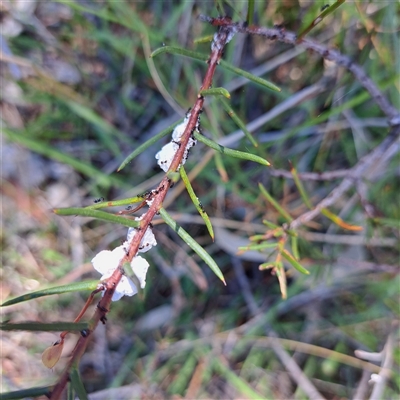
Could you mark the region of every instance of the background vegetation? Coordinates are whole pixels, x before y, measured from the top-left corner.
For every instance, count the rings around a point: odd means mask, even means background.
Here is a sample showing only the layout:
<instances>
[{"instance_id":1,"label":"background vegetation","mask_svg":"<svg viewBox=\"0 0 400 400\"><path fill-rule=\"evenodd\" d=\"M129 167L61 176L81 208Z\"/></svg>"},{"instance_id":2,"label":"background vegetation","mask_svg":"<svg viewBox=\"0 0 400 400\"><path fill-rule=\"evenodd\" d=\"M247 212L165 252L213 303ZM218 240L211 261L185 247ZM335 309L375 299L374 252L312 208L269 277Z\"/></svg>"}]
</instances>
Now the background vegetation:
<instances>
[{"instance_id":1,"label":"background vegetation","mask_svg":"<svg viewBox=\"0 0 400 400\"><path fill-rule=\"evenodd\" d=\"M327 398L367 398L373 387L367 383L374 369L354 356L354 351L379 352L388 345L395 374L388 380L382 399L397 398L399 391L398 373L400 356L396 332L399 315L399 155L383 160L330 210L348 222L364 227L362 232L347 232L322 215L308 224L299 236L300 261L311 273L305 277L288 268L288 299L282 299L278 282L269 270L259 271L259 265L268 260L268 252L238 252L238 247L248 244L248 236L265 233L264 219L281 225L283 218L260 193L258 183L262 183L285 210L295 218L308 210L289 172L291 163L297 170L314 205L338 184L348 168L377 146L387 136L387 120L364 89L348 72L300 48L238 34L227 47L224 58L234 65L272 81L283 90L278 94L249 82L220 67L213 84L230 90L232 107L260 143L256 150L238 133L238 128L216 99L209 100L202 116L203 133L230 146L266 157L275 168L221 156L200 145L194 148L186 165L195 190L215 227L215 244L210 239L187 194L179 183L170 191L165 207L212 255L225 275L227 287L163 224L154 222L158 246L146 255L151 265L145 290L137 296L114 303L107 324L98 328L81 364L82 380L93 398L308 398L291 377L290 366L293 359L316 388ZM178 46L208 54L210 43L195 43L194 39L214 33L214 28L198 20L198 14L230 13L234 20L246 20L247 2L179 2L162 1L32 2L5 2L2 6L2 143L2 279L1 301L44 286L98 278L89 261L98 251L117 246L127 233L125 228L79 217L53 216L52 208L90 205L98 196L110 200L133 196L152 189L163 177L153 157L166 139L150 147L119 173L115 170L134 148L182 117L195 100L207 65L187 58L165 54L149 59L150 52L164 45ZM399 8L396 2L347 2L311 31L309 36L340 51L359 63L397 109L400 105ZM51 332L2 332L2 391L54 383L77 339L72 335L67 342L63 358L52 372L41 364L41 352L58 338ZM3 321L72 321L86 301L86 294L65 294L3 308ZM261 26L281 25L297 33L315 19L324 3L299 1L255 2L254 23ZM333 179L319 180L312 173L322 173L333 171ZM272 331L279 335L278 343L267 339ZM279 354L280 345L288 351L289 359Z\"/></svg>"}]
</instances>

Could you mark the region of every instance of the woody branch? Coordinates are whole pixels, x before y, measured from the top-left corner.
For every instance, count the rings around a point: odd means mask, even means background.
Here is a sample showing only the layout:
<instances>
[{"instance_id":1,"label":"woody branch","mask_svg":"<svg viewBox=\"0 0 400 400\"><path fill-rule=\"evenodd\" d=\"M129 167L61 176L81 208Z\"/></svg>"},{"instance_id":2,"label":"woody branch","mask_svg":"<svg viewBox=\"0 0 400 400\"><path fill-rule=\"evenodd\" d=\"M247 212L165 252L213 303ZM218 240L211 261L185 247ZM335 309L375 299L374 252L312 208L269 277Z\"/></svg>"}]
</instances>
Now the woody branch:
<instances>
[{"instance_id":1,"label":"woody branch","mask_svg":"<svg viewBox=\"0 0 400 400\"><path fill-rule=\"evenodd\" d=\"M52 390L50 400L56 400L60 398L69 380L69 373L72 367L77 366L86 349L91 334L96 328L101 320L104 324L111 304L112 298L117 286L124 275L123 265L127 262L131 262L138 252L140 243L148 227L155 216L162 206L163 201L170 187L172 182L167 173L156 189L147 196L147 200L151 200L151 205L140 221L140 227L130 243L129 248L112 275L107 280L102 283L106 289L103 296L97 305L96 310L89 323L90 329L86 331L84 335L80 337L72 353L72 356L59 380ZM207 62L209 64L200 91L211 87L214 74L217 66L222 56L225 45L226 45L237 30L235 27L220 27L213 40L211 55ZM175 172L181 164L185 154L185 150L191 136L198 125L204 102L204 97L199 93L196 101L191 111L188 123L181 139L179 147L172 161L168 172ZM224 17L219 20L228 22L230 19Z\"/></svg>"}]
</instances>

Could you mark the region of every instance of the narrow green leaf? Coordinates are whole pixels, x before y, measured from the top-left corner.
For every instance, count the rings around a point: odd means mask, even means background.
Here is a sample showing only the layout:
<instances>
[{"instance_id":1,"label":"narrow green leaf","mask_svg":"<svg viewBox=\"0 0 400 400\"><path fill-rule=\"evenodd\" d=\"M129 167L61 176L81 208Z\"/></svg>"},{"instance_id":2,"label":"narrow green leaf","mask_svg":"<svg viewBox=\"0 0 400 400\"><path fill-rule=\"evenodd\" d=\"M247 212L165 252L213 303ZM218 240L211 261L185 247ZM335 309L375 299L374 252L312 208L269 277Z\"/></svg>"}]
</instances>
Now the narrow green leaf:
<instances>
[{"instance_id":1,"label":"narrow green leaf","mask_svg":"<svg viewBox=\"0 0 400 400\"><path fill-rule=\"evenodd\" d=\"M72 368L69 374L71 384L76 393L76 394L80 400L88 400L88 396L80 376L79 372L77 368Z\"/></svg>"},{"instance_id":2,"label":"narrow green leaf","mask_svg":"<svg viewBox=\"0 0 400 400\"><path fill-rule=\"evenodd\" d=\"M92 280L90 281L86 281L76 282L60 286L51 287L22 295L11 299L4 302L1 306L2 307L20 303L26 301L41 297L50 295L61 294L70 292L87 291L92 291L96 289L99 283L99 280Z\"/></svg>"},{"instance_id":3,"label":"narrow green leaf","mask_svg":"<svg viewBox=\"0 0 400 400\"><path fill-rule=\"evenodd\" d=\"M70 382L67 385L67 400L75 400L75 390L74 392L73 387Z\"/></svg>"},{"instance_id":4,"label":"narrow green leaf","mask_svg":"<svg viewBox=\"0 0 400 400\"><path fill-rule=\"evenodd\" d=\"M257 244L253 244L246 246L242 246L237 249L244 251L251 250L260 250L265 249L276 248L278 244L275 242L263 242L265 243Z\"/></svg>"},{"instance_id":5,"label":"narrow green leaf","mask_svg":"<svg viewBox=\"0 0 400 400\"><path fill-rule=\"evenodd\" d=\"M40 141L29 138L20 132L17 133L3 127L2 132L6 134L7 138L16 143L20 144L37 153L71 166L77 171L93 179L96 179L99 185L109 187L113 182L119 185L126 186L126 183L118 178L109 176L94 167L64 153Z\"/></svg>"},{"instance_id":6,"label":"narrow green leaf","mask_svg":"<svg viewBox=\"0 0 400 400\"><path fill-rule=\"evenodd\" d=\"M280 88L274 84L264 79L254 75L246 71L239 68L235 67L224 60L221 60L220 63L221 67L231 71L240 76L242 76L255 83L274 91L281 92Z\"/></svg>"},{"instance_id":7,"label":"narrow green leaf","mask_svg":"<svg viewBox=\"0 0 400 400\"><path fill-rule=\"evenodd\" d=\"M246 19L247 25L252 25L253 21L254 11L254 0L249 0L248 2L247 15Z\"/></svg>"},{"instance_id":8,"label":"narrow green leaf","mask_svg":"<svg viewBox=\"0 0 400 400\"><path fill-rule=\"evenodd\" d=\"M292 236L291 239L291 246L293 257L297 260L301 259L300 258L298 247L298 237L296 236Z\"/></svg>"},{"instance_id":9,"label":"narrow green leaf","mask_svg":"<svg viewBox=\"0 0 400 400\"><path fill-rule=\"evenodd\" d=\"M272 229L276 229L281 227L267 220L263 220L262 222L269 228Z\"/></svg>"},{"instance_id":10,"label":"narrow green leaf","mask_svg":"<svg viewBox=\"0 0 400 400\"><path fill-rule=\"evenodd\" d=\"M270 164L267 160L263 159L263 158L253 154L239 151L227 148L207 138L198 132L196 130L193 135L197 140L212 148L217 151L228 156L241 159L248 160L259 163L268 167Z\"/></svg>"},{"instance_id":11,"label":"narrow green leaf","mask_svg":"<svg viewBox=\"0 0 400 400\"><path fill-rule=\"evenodd\" d=\"M298 34L298 39L299 41L307 34L318 24L327 16L332 13L342 4L347 0L337 0L336 2L329 6L320 13L317 18L314 19L310 25L309 25L302 31Z\"/></svg>"},{"instance_id":12,"label":"narrow green leaf","mask_svg":"<svg viewBox=\"0 0 400 400\"><path fill-rule=\"evenodd\" d=\"M322 214L328 218L336 224L342 228L345 229L353 231L363 231L363 226L353 225L346 222L341 218L337 215L325 208L321 208L321 214Z\"/></svg>"},{"instance_id":13,"label":"narrow green leaf","mask_svg":"<svg viewBox=\"0 0 400 400\"><path fill-rule=\"evenodd\" d=\"M239 68L235 67L224 60L220 60L220 66L235 73L236 74L244 77L251 81L269 89L279 92L282 90L272 83L262 78L255 76L250 73ZM180 48L171 46L163 46L163 47L156 49L151 55L152 58L162 53L168 53L172 54L181 55L194 59L202 61L208 61L209 56L204 54Z\"/></svg>"},{"instance_id":14,"label":"narrow green leaf","mask_svg":"<svg viewBox=\"0 0 400 400\"><path fill-rule=\"evenodd\" d=\"M231 98L231 96L229 92L224 88L223 87L219 87L217 88L205 89L200 91L200 94L204 96L210 95L219 96L223 96L229 99Z\"/></svg>"},{"instance_id":15,"label":"narrow green leaf","mask_svg":"<svg viewBox=\"0 0 400 400\"><path fill-rule=\"evenodd\" d=\"M299 191L303 201L308 208L312 210L313 206L309 197L307 194L301 181L299 178L296 168L292 167L291 170L292 175L295 183Z\"/></svg>"},{"instance_id":16,"label":"narrow green leaf","mask_svg":"<svg viewBox=\"0 0 400 400\"><path fill-rule=\"evenodd\" d=\"M89 322L76 322L78 323L70 322L64 322L56 321L51 323L28 322L20 323L0 323L0 330L7 331L19 330L30 331L81 331L89 328Z\"/></svg>"},{"instance_id":17,"label":"narrow green leaf","mask_svg":"<svg viewBox=\"0 0 400 400\"><path fill-rule=\"evenodd\" d=\"M98 219L116 223L124 226L136 228L140 226L140 222L130 219L126 217L119 216L109 213L102 211L95 210L84 208L61 208L57 209L54 209L53 212L58 215L69 216L74 215L78 215L86 217L92 217Z\"/></svg>"},{"instance_id":18,"label":"narrow green leaf","mask_svg":"<svg viewBox=\"0 0 400 400\"><path fill-rule=\"evenodd\" d=\"M121 206L133 204L141 202L144 200L144 196L137 196L133 197L119 200L109 201L105 201L98 203L85 207L85 209L98 209L102 208L111 207Z\"/></svg>"},{"instance_id":19,"label":"narrow green leaf","mask_svg":"<svg viewBox=\"0 0 400 400\"><path fill-rule=\"evenodd\" d=\"M133 152L128 155L118 168L117 171L119 172L136 157L144 151L153 144L173 131L174 128L184 120L182 119L181 119L176 122L172 124L159 133L142 144L136 148Z\"/></svg>"},{"instance_id":20,"label":"narrow green leaf","mask_svg":"<svg viewBox=\"0 0 400 400\"><path fill-rule=\"evenodd\" d=\"M266 238L265 239L265 234L257 234L259 235L254 235L249 237L250 241L256 241L265 240Z\"/></svg>"},{"instance_id":21,"label":"narrow green leaf","mask_svg":"<svg viewBox=\"0 0 400 400\"><path fill-rule=\"evenodd\" d=\"M282 297L282 299L286 299L287 297L287 284L286 273L282 262L278 261L275 269L275 273L278 279L279 284Z\"/></svg>"},{"instance_id":22,"label":"narrow green leaf","mask_svg":"<svg viewBox=\"0 0 400 400\"><path fill-rule=\"evenodd\" d=\"M253 146L258 147L258 143L257 142L254 138L251 133L246 127L246 125L239 117L230 106L228 102L225 99L221 98L218 100L220 100L224 108L227 113L232 119L236 124L243 132L247 138L253 145Z\"/></svg>"},{"instance_id":23,"label":"narrow green leaf","mask_svg":"<svg viewBox=\"0 0 400 400\"><path fill-rule=\"evenodd\" d=\"M283 249L281 253L284 258L297 270L302 273L308 275L310 274L309 271L302 266L286 249Z\"/></svg>"},{"instance_id":24,"label":"narrow green leaf","mask_svg":"<svg viewBox=\"0 0 400 400\"><path fill-rule=\"evenodd\" d=\"M43 396L50 397L51 387L32 387L34 388L30 388L11 392L0 393L0 399L3 400L10 400L25 399L27 398Z\"/></svg>"},{"instance_id":25,"label":"narrow green leaf","mask_svg":"<svg viewBox=\"0 0 400 400\"><path fill-rule=\"evenodd\" d=\"M259 269L260 271L263 270L275 268L279 267L280 263L278 262L267 262L259 265Z\"/></svg>"},{"instance_id":26,"label":"narrow green leaf","mask_svg":"<svg viewBox=\"0 0 400 400\"><path fill-rule=\"evenodd\" d=\"M214 241L214 234L211 222L207 214L201 204L193 189L189 179L183 166L182 164L179 171L182 179L184 183L190 197L197 210L201 216L204 221L210 235L213 241Z\"/></svg>"},{"instance_id":27,"label":"narrow green leaf","mask_svg":"<svg viewBox=\"0 0 400 400\"><path fill-rule=\"evenodd\" d=\"M192 237L168 214L164 208L161 208L159 211L162 218L185 242L187 244L196 252L211 269L224 284L226 285L223 275L221 271L218 266L212 258Z\"/></svg>"},{"instance_id":28,"label":"narrow green leaf","mask_svg":"<svg viewBox=\"0 0 400 400\"><path fill-rule=\"evenodd\" d=\"M261 192L266 198L281 215L289 222L291 222L293 220L292 218L287 211L282 208L279 204L269 193L264 186L260 183L259 182L259 187L261 191Z\"/></svg>"},{"instance_id":29,"label":"narrow green leaf","mask_svg":"<svg viewBox=\"0 0 400 400\"><path fill-rule=\"evenodd\" d=\"M196 44L207 43L212 41L214 35L212 34L204 36L203 36L199 38L193 40L193 43Z\"/></svg>"}]
</instances>

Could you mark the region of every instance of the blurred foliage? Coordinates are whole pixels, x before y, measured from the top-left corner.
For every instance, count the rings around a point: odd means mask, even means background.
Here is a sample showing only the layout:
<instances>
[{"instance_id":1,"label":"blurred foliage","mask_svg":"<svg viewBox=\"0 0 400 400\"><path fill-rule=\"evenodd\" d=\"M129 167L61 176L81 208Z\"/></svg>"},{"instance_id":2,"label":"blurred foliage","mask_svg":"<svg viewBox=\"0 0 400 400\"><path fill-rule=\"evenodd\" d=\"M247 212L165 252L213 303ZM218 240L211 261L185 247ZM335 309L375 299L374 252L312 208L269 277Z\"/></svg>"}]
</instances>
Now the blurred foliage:
<instances>
[{"instance_id":1,"label":"blurred foliage","mask_svg":"<svg viewBox=\"0 0 400 400\"><path fill-rule=\"evenodd\" d=\"M287 300L282 300L276 277L258 268L261 263L272 261L267 250L255 256L237 255L238 246L248 246L250 235L265 234L264 220L280 225L287 221L259 192L260 181L276 202L294 218L308 210L293 179L274 178L267 167L221 155L199 144L193 149L185 168L196 194L213 223L216 241L214 245L184 188L179 182L167 197L165 208L213 257L226 278L226 288L176 234L156 220L155 230L159 246L147 255L151 265L144 294L114 303L105 329L100 326L80 367L84 386L91 392L114 387L112 398L122 398L125 386L134 397L238 398L304 398L272 350L266 337L271 328L280 335L281 343L326 398L351 398L365 369L377 373L369 364L357 364L354 349L381 352L399 314L399 155L363 182L364 199L355 188L330 210L348 222L363 226L365 237L394 239L394 245L378 246L348 243L340 235L356 236L321 216L306 226L309 232L336 235L337 241L313 241L299 233L298 246L302 264L311 272L307 277L287 269ZM195 100L206 68L206 63L166 53L149 60L147 40L151 51L163 46L175 46L209 55L209 43L194 43L194 39L214 33L213 28L197 19L198 15L230 14L234 20L247 20L246 1L183 2L158 1L136 2L107 0L95 2L37 2L34 13L37 23L24 22L21 34L6 39L12 55L23 59L15 62L25 76L17 80L10 68L4 68L4 81L14 83L23 94L14 102L4 89L1 106L4 123L3 169L2 300L46 287L99 278L88 263L97 251L119 244L126 230L105 222L51 215L52 208L90 206L98 195L110 200L137 196L154 187L162 176L153 157L166 139L154 143L117 174L118 167L133 150L182 117ZM381 142L387 133L386 120L360 84L348 72L334 68L327 89L263 123L264 114L309 86L322 81L330 66L317 55L303 52L296 57L295 50L284 44L267 42L262 38L237 35L226 48L225 61L252 74L265 67L262 77L283 89L279 94L237 77L232 71L218 68L213 87L224 87L230 94L229 106L248 125L261 120L251 132L259 145L256 149L247 139L232 139L237 127L215 96L209 96L202 118L203 131L215 141L231 137L226 146L252 153L270 161L275 168L291 170L289 160L299 173L333 171L349 168ZM395 105L399 108L399 5L395 2L347 2L306 35L337 48L362 66ZM52 385L55 377L40 364L40 353L58 337L47 333L3 333L3 390ZM87 299L84 293L39 299L4 309L4 321L72 321ZM299 33L320 14L323 2L254 2L253 23L262 26L281 25ZM303 180L302 185L313 205L325 197L339 182ZM400 389L398 378L389 380L383 398L397 398ZM399 371L398 339L392 369ZM56 376L62 370L66 357L54 368ZM64 347L71 351L75 339L73 334ZM373 210L373 217L364 210L367 203ZM286 61L278 61L281 54L289 55ZM325 350L338 351L336 358Z\"/></svg>"}]
</instances>

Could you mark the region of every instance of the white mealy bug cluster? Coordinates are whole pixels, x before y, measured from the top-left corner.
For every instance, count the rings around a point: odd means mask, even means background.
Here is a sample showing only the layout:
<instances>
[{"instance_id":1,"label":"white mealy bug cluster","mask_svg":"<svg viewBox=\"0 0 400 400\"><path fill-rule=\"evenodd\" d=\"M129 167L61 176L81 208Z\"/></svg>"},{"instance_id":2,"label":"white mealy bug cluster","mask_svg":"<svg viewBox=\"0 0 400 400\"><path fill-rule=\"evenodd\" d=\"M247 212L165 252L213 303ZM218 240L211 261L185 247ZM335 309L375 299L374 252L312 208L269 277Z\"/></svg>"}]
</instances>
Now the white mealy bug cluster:
<instances>
[{"instance_id":1,"label":"white mealy bug cluster","mask_svg":"<svg viewBox=\"0 0 400 400\"><path fill-rule=\"evenodd\" d=\"M129 227L126 240L122 245L117 247L113 251L104 250L98 253L91 261L94 268L102 274L101 280L104 280L110 277L118 267L120 262L126 255L133 239L138 232L138 229ZM116 301L123 297L124 295L131 296L135 295L138 291L137 287L129 277L123 276L117 286L112 298L112 301ZM142 257L137 255L133 258L130 265L142 289L145 287L146 281L146 276L149 265L147 261ZM157 244L157 243L151 228L148 226L139 246L138 253L145 253ZM143 217L135 218L138 221Z\"/></svg>"},{"instance_id":2,"label":"white mealy bug cluster","mask_svg":"<svg viewBox=\"0 0 400 400\"><path fill-rule=\"evenodd\" d=\"M181 140L189 121L191 114L189 110L185 117L184 121L180 124L176 126L172 134L172 141L162 147L162 149L157 153L155 157L159 166L166 173L169 169L173 159L181 144ZM182 161L178 168L186 162L190 149L198 142L191 136L186 146ZM200 122L198 117L195 129L198 132L200 128Z\"/></svg>"},{"instance_id":3,"label":"white mealy bug cluster","mask_svg":"<svg viewBox=\"0 0 400 400\"><path fill-rule=\"evenodd\" d=\"M239 28L238 26L231 26L228 32L227 33L227 37L224 44L221 40L221 33L217 31L214 35L213 40L211 44L211 50L214 51L218 51L222 50L224 46L230 42L235 34L238 32Z\"/></svg>"}]
</instances>

